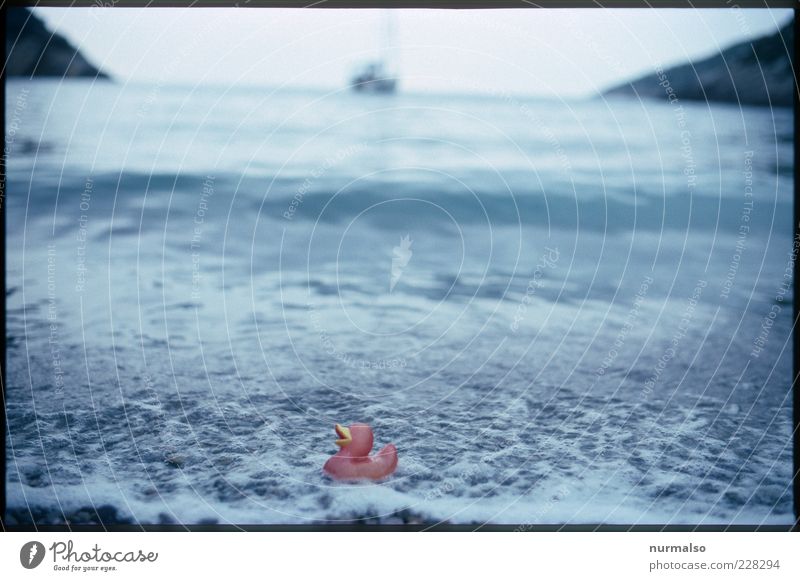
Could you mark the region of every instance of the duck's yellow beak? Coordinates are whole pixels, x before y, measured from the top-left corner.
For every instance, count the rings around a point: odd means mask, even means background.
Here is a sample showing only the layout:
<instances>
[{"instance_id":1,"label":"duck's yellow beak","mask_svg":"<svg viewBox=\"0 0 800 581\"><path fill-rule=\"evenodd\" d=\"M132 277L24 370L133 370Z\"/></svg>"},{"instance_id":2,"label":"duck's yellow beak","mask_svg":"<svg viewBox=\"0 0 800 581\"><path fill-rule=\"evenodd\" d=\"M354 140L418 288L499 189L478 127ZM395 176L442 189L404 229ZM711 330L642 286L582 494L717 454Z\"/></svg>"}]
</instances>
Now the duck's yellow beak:
<instances>
[{"instance_id":1,"label":"duck's yellow beak","mask_svg":"<svg viewBox=\"0 0 800 581\"><path fill-rule=\"evenodd\" d=\"M335 430L340 439L335 441L335 444L341 447L343 447L351 443L352 439L351 434L349 429L339 424L335 424Z\"/></svg>"}]
</instances>

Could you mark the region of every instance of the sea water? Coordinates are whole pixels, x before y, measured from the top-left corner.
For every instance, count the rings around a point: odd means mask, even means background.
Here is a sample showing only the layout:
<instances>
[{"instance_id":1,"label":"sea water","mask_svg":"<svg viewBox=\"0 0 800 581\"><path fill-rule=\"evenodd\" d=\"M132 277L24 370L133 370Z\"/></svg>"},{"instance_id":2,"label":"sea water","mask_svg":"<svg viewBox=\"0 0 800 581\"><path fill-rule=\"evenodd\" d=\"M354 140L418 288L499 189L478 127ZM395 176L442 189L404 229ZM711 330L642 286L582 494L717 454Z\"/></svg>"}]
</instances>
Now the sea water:
<instances>
[{"instance_id":1,"label":"sea water","mask_svg":"<svg viewBox=\"0 0 800 581\"><path fill-rule=\"evenodd\" d=\"M11 81L6 86L7 505L11 523L385 523L791 523L791 274L794 264L792 111L705 103L591 99L556 101L509 95L362 95L349 92L260 87L198 87L86 81ZM401 459L396 474L380 483L334 483L320 469L333 452L336 423L369 422L380 446L394 441Z\"/></svg>"}]
</instances>

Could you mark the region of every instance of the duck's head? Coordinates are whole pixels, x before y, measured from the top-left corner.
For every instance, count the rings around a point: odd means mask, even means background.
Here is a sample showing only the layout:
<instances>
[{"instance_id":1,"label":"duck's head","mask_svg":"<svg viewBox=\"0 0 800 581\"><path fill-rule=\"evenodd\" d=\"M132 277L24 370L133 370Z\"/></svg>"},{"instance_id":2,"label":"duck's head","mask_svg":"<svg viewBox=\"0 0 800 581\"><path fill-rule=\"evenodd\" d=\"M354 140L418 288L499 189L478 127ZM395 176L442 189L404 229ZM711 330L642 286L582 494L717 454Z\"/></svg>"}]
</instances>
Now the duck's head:
<instances>
[{"instance_id":1,"label":"duck's head","mask_svg":"<svg viewBox=\"0 0 800 581\"><path fill-rule=\"evenodd\" d=\"M335 443L351 456L367 456L371 452L373 445L373 434L371 429L367 424L357 423L347 427L337 424L335 426L335 431L338 437Z\"/></svg>"}]
</instances>

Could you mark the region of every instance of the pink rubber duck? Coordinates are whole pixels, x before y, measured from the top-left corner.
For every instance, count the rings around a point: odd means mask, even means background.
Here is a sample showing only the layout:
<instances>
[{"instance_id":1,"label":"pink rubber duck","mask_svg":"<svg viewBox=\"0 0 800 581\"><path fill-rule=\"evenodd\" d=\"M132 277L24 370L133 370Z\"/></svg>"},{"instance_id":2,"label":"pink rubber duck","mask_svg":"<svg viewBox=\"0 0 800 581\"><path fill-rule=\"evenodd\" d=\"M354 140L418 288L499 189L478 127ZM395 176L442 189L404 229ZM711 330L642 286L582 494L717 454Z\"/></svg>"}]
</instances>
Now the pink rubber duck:
<instances>
[{"instance_id":1,"label":"pink rubber duck","mask_svg":"<svg viewBox=\"0 0 800 581\"><path fill-rule=\"evenodd\" d=\"M388 444L375 455L370 456L373 446L373 432L367 424L355 423L348 428L339 424L335 424L335 431L339 439L335 442L341 449L325 463L323 470L332 477L339 480L357 480L362 479L379 480L388 476L394 472L398 463L397 449L394 444Z\"/></svg>"}]
</instances>

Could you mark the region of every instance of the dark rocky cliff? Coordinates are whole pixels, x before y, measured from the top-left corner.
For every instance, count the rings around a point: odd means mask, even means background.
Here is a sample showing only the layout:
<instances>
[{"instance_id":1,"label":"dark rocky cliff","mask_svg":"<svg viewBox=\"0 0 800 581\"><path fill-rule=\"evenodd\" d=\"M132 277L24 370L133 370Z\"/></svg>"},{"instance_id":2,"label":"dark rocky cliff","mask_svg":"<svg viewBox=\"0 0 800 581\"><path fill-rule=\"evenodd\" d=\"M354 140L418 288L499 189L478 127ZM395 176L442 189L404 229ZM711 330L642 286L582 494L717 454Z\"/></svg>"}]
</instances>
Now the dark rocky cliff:
<instances>
[{"instance_id":1,"label":"dark rocky cliff","mask_svg":"<svg viewBox=\"0 0 800 581\"><path fill-rule=\"evenodd\" d=\"M673 67L662 71L679 100L707 100L756 105L792 106L795 87L795 79L790 58L794 49L793 21L790 21L776 33L734 45L706 59ZM642 97L667 99L667 93L657 73L652 73L635 80L606 90L605 95L638 95Z\"/></svg>"},{"instance_id":2,"label":"dark rocky cliff","mask_svg":"<svg viewBox=\"0 0 800 581\"><path fill-rule=\"evenodd\" d=\"M108 76L86 60L82 54L63 37L48 30L42 21L27 8L8 8L6 12L7 23L6 30L6 76L63 77L94 77L107 78Z\"/></svg>"}]
</instances>

